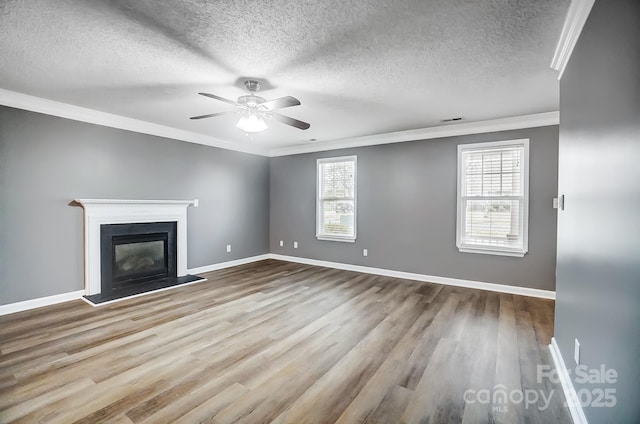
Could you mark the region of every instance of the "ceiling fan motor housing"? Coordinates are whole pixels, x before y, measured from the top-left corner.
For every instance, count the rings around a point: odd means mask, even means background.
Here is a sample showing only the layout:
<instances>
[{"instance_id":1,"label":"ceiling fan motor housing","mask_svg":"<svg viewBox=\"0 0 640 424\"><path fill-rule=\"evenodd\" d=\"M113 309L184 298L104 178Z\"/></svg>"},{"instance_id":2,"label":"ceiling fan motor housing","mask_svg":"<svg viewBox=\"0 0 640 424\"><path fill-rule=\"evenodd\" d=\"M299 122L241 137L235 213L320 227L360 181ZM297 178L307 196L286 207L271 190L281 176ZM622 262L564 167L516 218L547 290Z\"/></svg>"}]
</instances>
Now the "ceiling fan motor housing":
<instances>
[{"instance_id":1,"label":"ceiling fan motor housing","mask_svg":"<svg viewBox=\"0 0 640 424\"><path fill-rule=\"evenodd\" d=\"M238 104L243 105L250 107L256 107L262 103L266 101L264 98L258 96L252 95L246 95L238 98Z\"/></svg>"}]
</instances>

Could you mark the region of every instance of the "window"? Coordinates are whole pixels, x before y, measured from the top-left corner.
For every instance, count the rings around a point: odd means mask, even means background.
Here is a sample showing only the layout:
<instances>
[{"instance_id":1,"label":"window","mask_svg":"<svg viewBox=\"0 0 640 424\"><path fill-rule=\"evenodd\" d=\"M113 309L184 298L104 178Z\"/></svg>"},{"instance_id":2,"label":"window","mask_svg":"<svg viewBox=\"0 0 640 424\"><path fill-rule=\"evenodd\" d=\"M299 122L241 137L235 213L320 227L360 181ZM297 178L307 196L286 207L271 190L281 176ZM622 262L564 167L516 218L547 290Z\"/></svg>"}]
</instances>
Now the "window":
<instances>
[{"instance_id":1,"label":"window","mask_svg":"<svg viewBox=\"0 0 640 424\"><path fill-rule=\"evenodd\" d=\"M529 139L507 141L458 145L458 177L457 246L461 252L481 253L522 257L527 252L528 244L527 238L528 222L528 171Z\"/></svg>"},{"instance_id":2,"label":"window","mask_svg":"<svg viewBox=\"0 0 640 424\"><path fill-rule=\"evenodd\" d=\"M316 237L321 240L326 240L354 242L356 238L356 173L357 163L356 156L321 159L317 159L317 212Z\"/></svg>"}]
</instances>

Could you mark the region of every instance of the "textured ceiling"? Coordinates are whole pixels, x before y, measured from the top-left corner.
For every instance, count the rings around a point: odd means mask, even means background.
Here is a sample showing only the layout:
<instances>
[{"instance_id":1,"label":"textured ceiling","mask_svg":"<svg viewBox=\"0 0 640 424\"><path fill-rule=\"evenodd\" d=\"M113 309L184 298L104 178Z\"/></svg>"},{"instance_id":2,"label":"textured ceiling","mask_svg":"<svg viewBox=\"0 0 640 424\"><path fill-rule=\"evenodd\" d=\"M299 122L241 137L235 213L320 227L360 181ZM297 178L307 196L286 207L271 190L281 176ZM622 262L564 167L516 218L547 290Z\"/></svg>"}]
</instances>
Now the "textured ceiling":
<instances>
[{"instance_id":1,"label":"textured ceiling","mask_svg":"<svg viewBox=\"0 0 640 424\"><path fill-rule=\"evenodd\" d=\"M466 122L553 111L558 110L558 85L555 72L549 66L570 0L261 0L212 1L196 0L121 0L117 1L61 0L0 0L0 88L191 131L239 143L254 143L272 148L307 143L313 138L319 142L442 125L441 119L462 116ZM200 90L233 99L243 94L243 77L255 77L265 83L259 94L268 99L292 94L303 104L280 112L311 123L311 129L303 131L274 122L267 131L250 138L234 127L234 116L192 121L190 116L231 110L233 106L197 95Z\"/></svg>"}]
</instances>

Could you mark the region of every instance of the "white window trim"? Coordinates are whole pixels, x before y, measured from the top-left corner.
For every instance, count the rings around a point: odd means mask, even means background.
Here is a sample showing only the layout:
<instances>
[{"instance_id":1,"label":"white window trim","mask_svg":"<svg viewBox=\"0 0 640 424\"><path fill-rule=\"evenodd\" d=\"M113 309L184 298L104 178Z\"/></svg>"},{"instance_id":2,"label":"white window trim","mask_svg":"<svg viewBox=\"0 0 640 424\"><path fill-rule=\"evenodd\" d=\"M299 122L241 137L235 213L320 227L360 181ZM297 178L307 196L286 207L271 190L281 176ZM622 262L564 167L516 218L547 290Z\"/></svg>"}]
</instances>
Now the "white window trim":
<instances>
[{"instance_id":1,"label":"white window trim","mask_svg":"<svg viewBox=\"0 0 640 424\"><path fill-rule=\"evenodd\" d=\"M346 156L326 158L317 159L316 168L316 236L317 240L355 243L357 236L357 158L356 154L351 156ZM321 219L322 215L321 211L320 182L320 165L324 163L346 162L347 161L354 161L354 213L353 224L354 232L353 236L338 236L321 234Z\"/></svg>"},{"instance_id":2,"label":"white window trim","mask_svg":"<svg viewBox=\"0 0 640 424\"><path fill-rule=\"evenodd\" d=\"M456 235L456 244L460 252L519 257L523 257L528 251L528 226L529 204L529 139L517 139L511 140L465 144L458 145L457 162L457 206ZM524 155L523 178L524 182L523 199L523 245L522 249L488 246L471 245L462 243L462 233L464 214L462 210L462 152L465 150L471 150L490 149L510 146L521 145L524 147Z\"/></svg>"}]
</instances>

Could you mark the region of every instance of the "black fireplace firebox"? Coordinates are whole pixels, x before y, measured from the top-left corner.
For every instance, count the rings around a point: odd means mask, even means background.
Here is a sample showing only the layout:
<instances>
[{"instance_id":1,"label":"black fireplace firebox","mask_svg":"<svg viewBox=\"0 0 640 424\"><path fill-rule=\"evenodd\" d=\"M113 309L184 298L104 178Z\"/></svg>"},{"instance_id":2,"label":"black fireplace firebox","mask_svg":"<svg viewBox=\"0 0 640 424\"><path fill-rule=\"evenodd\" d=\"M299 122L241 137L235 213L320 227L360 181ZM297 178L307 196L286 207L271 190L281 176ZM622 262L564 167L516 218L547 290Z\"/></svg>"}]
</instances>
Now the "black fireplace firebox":
<instances>
[{"instance_id":1,"label":"black fireplace firebox","mask_svg":"<svg viewBox=\"0 0 640 424\"><path fill-rule=\"evenodd\" d=\"M108 296L122 292L129 292L137 287L167 279L177 277L177 222L154 222L151 223L110 224L101 225L101 290L103 296Z\"/></svg>"},{"instance_id":2,"label":"black fireplace firebox","mask_svg":"<svg viewBox=\"0 0 640 424\"><path fill-rule=\"evenodd\" d=\"M101 225L101 291L103 295L109 295L119 291L126 291L140 285L170 277L177 277L177 257L176 222L158 222L151 223L115 224Z\"/></svg>"},{"instance_id":3,"label":"black fireplace firebox","mask_svg":"<svg viewBox=\"0 0 640 424\"><path fill-rule=\"evenodd\" d=\"M115 236L112 240L113 253L111 266L112 272L111 285L113 290L130 285L168 277L170 273L169 266L169 258L168 233L155 233L147 235Z\"/></svg>"}]
</instances>

